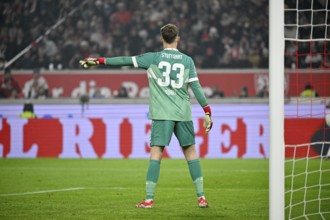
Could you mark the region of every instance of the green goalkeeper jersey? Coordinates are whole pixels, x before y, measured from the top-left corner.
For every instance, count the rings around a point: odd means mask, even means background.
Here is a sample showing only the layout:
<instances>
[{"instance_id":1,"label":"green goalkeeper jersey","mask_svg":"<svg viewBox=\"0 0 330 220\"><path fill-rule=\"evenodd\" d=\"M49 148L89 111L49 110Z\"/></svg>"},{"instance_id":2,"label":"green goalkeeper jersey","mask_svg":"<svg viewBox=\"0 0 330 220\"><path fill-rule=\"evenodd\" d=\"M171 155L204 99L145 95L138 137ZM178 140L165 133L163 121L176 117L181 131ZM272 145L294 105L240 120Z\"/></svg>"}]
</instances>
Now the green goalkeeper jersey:
<instances>
[{"instance_id":1,"label":"green goalkeeper jersey","mask_svg":"<svg viewBox=\"0 0 330 220\"><path fill-rule=\"evenodd\" d=\"M133 56L132 59L134 67L142 68L147 70L150 91L149 104L149 119L159 120L188 121L192 120L191 107L188 92L188 84L191 82L198 81L198 78L192 58L182 53L176 49L171 49L167 48L159 52L153 52L147 53L137 56Z\"/></svg>"}]
</instances>

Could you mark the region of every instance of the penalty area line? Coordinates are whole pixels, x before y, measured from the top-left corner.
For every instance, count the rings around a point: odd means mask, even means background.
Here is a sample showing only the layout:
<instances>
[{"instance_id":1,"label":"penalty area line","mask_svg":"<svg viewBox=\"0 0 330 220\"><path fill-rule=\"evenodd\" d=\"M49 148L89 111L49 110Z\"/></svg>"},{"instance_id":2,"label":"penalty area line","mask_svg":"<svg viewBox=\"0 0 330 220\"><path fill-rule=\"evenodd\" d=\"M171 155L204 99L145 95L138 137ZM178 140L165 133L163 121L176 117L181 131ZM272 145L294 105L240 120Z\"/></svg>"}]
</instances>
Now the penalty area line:
<instances>
[{"instance_id":1,"label":"penalty area line","mask_svg":"<svg viewBox=\"0 0 330 220\"><path fill-rule=\"evenodd\" d=\"M13 196L29 195L36 194L40 194L56 192L73 191L82 190L86 188L83 187L79 187L75 188L71 188L57 189L46 190L30 192L14 193L4 194L0 194L0 197Z\"/></svg>"}]
</instances>

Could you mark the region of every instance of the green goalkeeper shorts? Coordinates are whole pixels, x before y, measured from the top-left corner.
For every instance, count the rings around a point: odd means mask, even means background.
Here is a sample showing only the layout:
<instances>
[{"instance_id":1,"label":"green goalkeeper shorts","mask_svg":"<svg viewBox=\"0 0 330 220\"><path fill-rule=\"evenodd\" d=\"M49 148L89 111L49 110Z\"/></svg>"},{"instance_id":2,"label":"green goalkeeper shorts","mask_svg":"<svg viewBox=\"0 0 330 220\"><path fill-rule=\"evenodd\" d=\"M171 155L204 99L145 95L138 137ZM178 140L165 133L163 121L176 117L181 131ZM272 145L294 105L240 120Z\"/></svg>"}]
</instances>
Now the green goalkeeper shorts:
<instances>
[{"instance_id":1,"label":"green goalkeeper shorts","mask_svg":"<svg viewBox=\"0 0 330 220\"><path fill-rule=\"evenodd\" d=\"M169 146L173 132L177 138L179 142L180 146L185 147L195 144L195 136L193 122L191 121L179 121L159 120L152 120L151 135L150 142L150 146Z\"/></svg>"}]
</instances>

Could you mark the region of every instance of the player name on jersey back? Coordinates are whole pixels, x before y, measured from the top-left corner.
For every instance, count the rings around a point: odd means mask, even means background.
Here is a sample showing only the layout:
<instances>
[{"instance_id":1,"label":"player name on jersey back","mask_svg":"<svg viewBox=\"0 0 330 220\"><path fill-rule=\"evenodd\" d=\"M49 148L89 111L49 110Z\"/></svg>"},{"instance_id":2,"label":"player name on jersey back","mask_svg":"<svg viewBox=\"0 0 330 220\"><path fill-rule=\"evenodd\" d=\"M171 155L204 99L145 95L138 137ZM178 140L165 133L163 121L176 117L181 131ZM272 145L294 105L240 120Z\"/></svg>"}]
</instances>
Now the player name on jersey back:
<instances>
[{"instance_id":1,"label":"player name on jersey back","mask_svg":"<svg viewBox=\"0 0 330 220\"><path fill-rule=\"evenodd\" d=\"M165 53L161 53L161 57L163 57L171 59L182 59L183 56L180 54L173 54Z\"/></svg>"}]
</instances>

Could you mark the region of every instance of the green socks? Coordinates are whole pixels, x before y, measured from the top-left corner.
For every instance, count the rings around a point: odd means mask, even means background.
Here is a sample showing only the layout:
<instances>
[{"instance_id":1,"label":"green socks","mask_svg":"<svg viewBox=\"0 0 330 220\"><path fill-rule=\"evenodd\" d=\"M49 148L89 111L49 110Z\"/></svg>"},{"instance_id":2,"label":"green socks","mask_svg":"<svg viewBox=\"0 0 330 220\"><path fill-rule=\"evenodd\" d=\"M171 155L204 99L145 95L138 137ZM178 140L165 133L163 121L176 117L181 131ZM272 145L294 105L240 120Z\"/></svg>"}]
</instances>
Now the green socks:
<instances>
[{"instance_id":1,"label":"green socks","mask_svg":"<svg viewBox=\"0 0 330 220\"><path fill-rule=\"evenodd\" d=\"M146 199L154 199L154 196L156 185L158 181L160 170L160 161L158 160L150 160L149 163L146 180ZM194 184L196 191L197 197L204 196L203 185L203 180L201 168L199 159L194 159L196 160L190 160L188 161L188 165L191 177L194 183Z\"/></svg>"},{"instance_id":2,"label":"green socks","mask_svg":"<svg viewBox=\"0 0 330 220\"><path fill-rule=\"evenodd\" d=\"M149 163L146 180L146 199L153 199L154 197L155 188L158 181L160 170L160 161L158 160L150 160Z\"/></svg>"},{"instance_id":3,"label":"green socks","mask_svg":"<svg viewBox=\"0 0 330 220\"><path fill-rule=\"evenodd\" d=\"M200 164L200 160L198 159L194 159L196 160L189 160L188 163L190 173L192 180L193 180L196 191L197 197L204 196L203 185L203 180L201 168Z\"/></svg>"}]
</instances>

